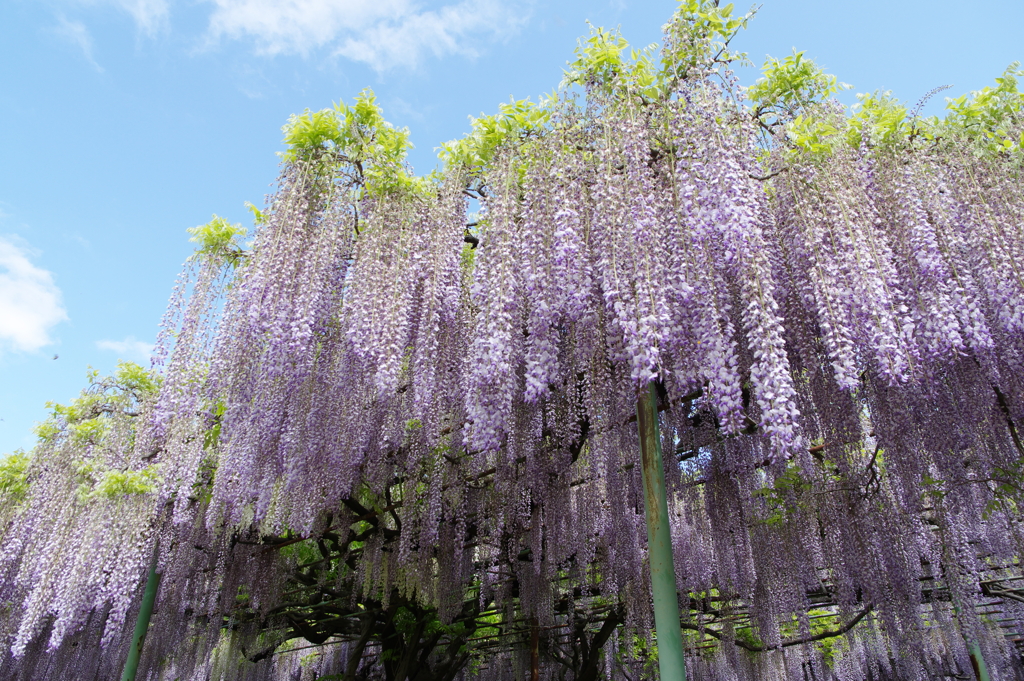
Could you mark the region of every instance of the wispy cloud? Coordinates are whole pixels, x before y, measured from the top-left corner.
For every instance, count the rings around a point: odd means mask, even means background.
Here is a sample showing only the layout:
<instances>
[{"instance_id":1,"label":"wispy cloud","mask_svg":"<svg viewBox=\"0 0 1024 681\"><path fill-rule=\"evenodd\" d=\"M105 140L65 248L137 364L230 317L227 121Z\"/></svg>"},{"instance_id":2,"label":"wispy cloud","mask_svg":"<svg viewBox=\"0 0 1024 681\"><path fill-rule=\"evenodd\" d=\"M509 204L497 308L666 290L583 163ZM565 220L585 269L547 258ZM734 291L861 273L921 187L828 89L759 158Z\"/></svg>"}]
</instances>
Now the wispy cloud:
<instances>
[{"instance_id":1,"label":"wispy cloud","mask_svg":"<svg viewBox=\"0 0 1024 681\"><path fill-rule=\"evenodd\" d=\"M249 37L255 40L258 51L266 55L287 54L307 55L315 50L327 49L332 54L365 63L380 71L396 67L416 67L426 55L443 56L453 54L475 56L486 41L511 35L525 23L528 14L517 3L492 0L465 1L425 10L411 0L210 0L216 6L210 18L209 32L212 39Z\"/></svg>"},{"instance_id":2,"label":"wispy cloud","mask_svg":"<svg viewBox=\"0 0 1024 681\"><path fill-rule=\"evenodd\" d=\"M97 341L96 345L98 349L112 351L118 354L120 359L134 360L140 362L148 362L152 354L154 348L153 344L138 340L133 336L129 336L120 341L104 340Z\"/></svg>"},{"instance_id":3,"label":"wispy cloud","mask_svg":"<svg viewBox=\"0 0 1024 681\"><path fill-rule=\"evenodd\" d=\"M425 122L427 117L427 113L430 109L429 105L427 106L415 106L400 97L390 97L387 103L387 110L395 115L421 122Z\"/></svg>"},{"instance_id":4,"label":"wispy cloud","mask_svg":"<svg viewBox=\"0 0 1024 681\"><path fill-rule=\"evenodd\" d=\"M166 26L169 18L169 4L167 0L108 0L109 3L114 5L131 15L140 31L149 35L153 35Z\"/></svg>"},{"instance_id":5,"label":"wispy cloud","mask_svg":"<svg viewBox=\"0 0 1024 681\"><path fill-rule=\"evenodd\" d=\"M64 0L80 5L110 7L130 15L140 33L150 36L154 35L167 27L169 22L171 0Z\"/></svg>"},{"instance_id":6,"label":"wispy cloud","mask_svg":"<svg viewBox=\"0 0 1024 681\"><path fill-rule=\"evenodd\" d=\"M80 49L86 60L101 74L104 70L95 59L93 53L93 43L91 35L85 25L81 22L69 20L62 15L58 15L58 24L53 30L56 35L72 45Z\"/></svg>"},{"instance_id":7,"label":"wispy cloud","mask_svg":"<svg viewBox=\"0 0 1024 681\"><path fill-rule=\"evenodd\" d=\"M170 6L174 0L60 0L60 4L69 9L74 8L79 9L83 6L88 7L111 8L125 13L130 16L140 33L152 37L169 26ZM63 15L58 15L58 23L57 32L76 43L91 56L92 40L86 26L80 22L66 19Z\"/></svg>"},{"instance_id":8,"label":"wispy cloud","mask_svg":"<svg viewBox=\"0 0 1024 681\"><path fill-rule=\"evenodd\" d=\"M0 237L0 349L12 349L22 351L34 351L53 342L48 333L53 326L68 318L62 303L60 291L54 282L51 273L33 265L29 258L28 248L7 237Z\"/></svg>"}]
</instances>

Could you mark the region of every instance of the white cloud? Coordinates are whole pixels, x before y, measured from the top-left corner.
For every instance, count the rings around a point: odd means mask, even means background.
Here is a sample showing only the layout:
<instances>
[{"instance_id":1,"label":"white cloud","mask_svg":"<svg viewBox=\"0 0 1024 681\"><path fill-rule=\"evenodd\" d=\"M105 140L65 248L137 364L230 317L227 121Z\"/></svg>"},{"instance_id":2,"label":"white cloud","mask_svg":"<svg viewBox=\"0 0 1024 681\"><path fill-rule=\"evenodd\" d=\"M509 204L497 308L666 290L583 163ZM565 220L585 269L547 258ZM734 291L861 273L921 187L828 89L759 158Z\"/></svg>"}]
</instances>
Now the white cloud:
<instances>
[{"instance_id":1,"label":"white cloud","mask_svg":"<svg viewBox=\"0 0 1024 681\"><path fill-rule=\"evenodd\" d=\"M37 267L30 262L26 249L8 238L0 237L0 347L8 347L22 351L34 351L53 342L49 335L49 329L68 318L61 301L61 292L55 284L50 272Z\"/></svg>"},{"instance_id":2,"label":"white cloud","mask_svg":"<svg viewBox=\"0 0 1024 681\"><path fill-rule=\"evenodd\" d=\"M517 31L526 20L526 12L514 2L493 0L466 1L425 10L411 0L210 0L216 6L210 20L209 32L212 38L254 38L261 53L268 54L307 54L314 50L326 48L336 55L366 63L379 71L398 66L415 67L425 53L440 56L451 54L476 55L478 46Z\"/></svg>"},{"instance_id":3,"label":"white cloud","mask_svg":"<svg viewBox=\"0 0 1024 681\"><path fill-rule=\"evenodd\" d=\"M96 346L102 350L109 350L118 353L120 359L134 360L140 362L147 362L150 360L154 346L153 344L138 340L133 336L129 336L121 341L101 340L96 342Z\"/></svg>"},{"instance_id":4,"label":"white cloud","mask_svg":"<svg viewBox=\"0 0 1024 681\"><path fill-rule=\"evenodd\" d=\"M103 69L96 61L93 55L93 45L92 38L87 28L83 23L69 20L60 14L58 17L58 25L53 29L54 33L66 41L80 49L88 62L98 71L102 73Z\"/></svg>"}]
</instances>

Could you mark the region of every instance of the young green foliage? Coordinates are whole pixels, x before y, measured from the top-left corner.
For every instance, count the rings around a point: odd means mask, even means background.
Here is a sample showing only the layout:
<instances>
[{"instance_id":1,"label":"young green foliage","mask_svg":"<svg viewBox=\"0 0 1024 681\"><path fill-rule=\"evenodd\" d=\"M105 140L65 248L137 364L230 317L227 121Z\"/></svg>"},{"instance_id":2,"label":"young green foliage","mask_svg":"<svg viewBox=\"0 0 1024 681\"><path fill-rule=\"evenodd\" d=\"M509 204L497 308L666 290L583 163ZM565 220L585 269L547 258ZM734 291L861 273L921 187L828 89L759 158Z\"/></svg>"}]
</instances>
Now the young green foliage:
<instances>
[{"instance_id":1,"label":"young green foliage","mask_svg":"<svg viewBox=\"0 0 1024 681\"><path fill-rule=\"evenodd\" d=\"M888 91L869 94L858 94L858 104L854 105L852 113L847 122L846 141L850 146L856 148L864 141L863 136L867 134L867 143L872 146L888 147L903 142L910 132L907 107Z\"/></svg>"},{"instance_id":2,"label":"young green foliage","mask_svg":"<svg viewBox=\"0 0 1024 681\"><path fill-rule=\"evenodd\" d=\"M742 16L733 16L734 5L730 3L722 7L717 0L680 0L679 6L670 22L664 27L665 47L662 53L662 72L671 83L702 77L729 67L733 62L746 63L747 53L730 51L731 42L757 12L756 6Z\"/></svg>"},{"instance_id":3,"label":"young green foliage","mask_svg":"<svg viewBox=\"0 0 1024 681\"><path fill-rule=\"evenodd\" d=\"M577 84L585 86L598 83L608 86L623 70L626 64L622 54L629 44L618 31L609 31L601 27L591 27L591 35L584 40L579 41L575 53L576 59L569 63L563 79L563 86Z\"/></svg>"},{"instance_id":4,"label":"young green foliage","mask_svg":"<svg viewBox=\"0 0 1024 681\"><path fill-rule=\"evenodd\" d=\"M222 259L233 267L238 267L244 260L246 253L239 244L239 240L246 235L247 230L239 224L232 225L225 219L215 214L209 223L186 229L191 234L190 241L198 243L199 247L192 258L213 258Z\"/></svg>"},{"instance_id":5,"label":"young green foliage","mask_svg":"<svg viewBox=\"0 0 1024 681\"><path fill-rule=\"evenodd\" d=\"M253 221L256 226L260 226L264 225L266 221L266 217L263 211L262 211L253 204L247 201L244 205L250 212L253 216Z\"/></svg>"},{"instance_id":6,"label":"young green foliage","mask_svg":"<svg viewBox=\"0 0 1024 681\"><path fill-rule=\"evenodd\" d=\"M28 469L32 458L24 450L18 449L0 459L0 508L14 508L23 501L27 494L29 485L28 478Z\"/></svg>"},{"instance_id":7,"label":"young green foliage","mask_svg":"<svg viewBox=\"0 0 1024 681\"><path fill-rule=\"evenodd\" d=\"M155 490L159 479L156 467L152 466L137 470L118 470L106 469L94 459L86 459L81 462L76 470L78 481L78 499L84 503L94 499L104 498L115 501L126 496L151 493Z\"/></svg>"},{"instance_id":8,"label":"young green foliage","mask_svg":"<svg viewBox=\"0 0 1024 681\"><path fill-rule=\"evenodd\" d=\"M807 115L799 115L786 126L786 138L794 148L813 158L822 158L832 153L835 144L841 141L838 137L840 129L832 120L809 114Z\"/></svg>"},{"instance_id":9,"label":"young green foliage","mask_svg":"<svg viewBox=\"0 0 1024 681\"><path fill-rule=\"evenodd\" d=\"M801 153L812 159L826 157L840 147L857 148L863 145L891 149L906 148L912 145L958 143L983 155L1006 159L1022 159L1024 152L1024 94L1018 88L1018 78L1024 74L1016 61L996 80L996 85L948 101L946 118L933 117L921 119L889 91L857 94L858 101L843 118L836 110L821 105L825 98L846 87L797 53L783 61L771 60L765 66L765 76L747 91L755 107L752 113L771 132L782 123L790 152Z\"/></svg>"},{"instance_id":10,"label":"young green foliage","mask_svg":"<svg viewBox=\"0 0 1024 681\"><path fill-rule=\"evenodd\" d=\"M518 142L539 133L550 120L550 111L545 100L538 104L526 99L499 104L499 112L490 116L482 115L478 118L470 117L471 131L461 139L443 143L439 150L439 158L449 167L462 166L471 169L480 169L490 163L499 147L508 142Z\"/></svg>"},{"instance_id":11,"label":"young green foliage","mask_svg":"<svg viewBox=\"0 0 1024 681\"><path fill-rule=\"evenodd\" d=\"M351 164L354 168L354 180L372 194L379 195L397 191L425 191L427 184L424 179L409 175L404 165L408 150L412 148L408 128L397 128L384 119L382 109L377 104L373 91L367 88L358 95L351 106L339 101L333 108L314 112L307 109L302 115L292 115L282 129L287 149L282 155L286 162L329 163Z\"/></svg>"},{"instance_id":12,"label":"young green foliage","mask_svg":"<svg viewBox=\"0 0 1024 681\"><path fill-rule=\"evenodd\" d=\"M37 449L69 445L77 452L73 468L79 501L83 503L96 498L118 499L126 495L144 494L155 490L159 471L153 466L137 469L125 468L113 460L124 458L124 448L130 448L134 435L134 421L144 403L156 394L161 380L156 374L134 363L121 361L112 376L101 378L95 370L88 372L89 385L80 396L66 405L50 402L51 416L35 428L40 441ZM22 454L20 458L9 460L8 471L0 471L0 480L9 479L13 497L26 494L33 457ZM120 453L113 459L106 451L109 446ZM108 444L108 438L115 435L121 440Z\"/></svg>"},{"instance_id":13,"label":"young green foliage","mask_svg":"<svg viewBox=\"0 0 1024 681\"><path fill-rule=\"evenodd\" d=\"M762 121L766 126L771 127L790 121L834 94L851 87L847 84L839 82L835 76L827 73L813 61L804 57L805 52L794 50L793 54L781 60L769 57L762 68L763 76L745 92L754 105L752 115Z\"/></svg>"},{"instance_id":14,"label":"young green foliage","mask_svg":"<svg viewBox=\"0 0 1024 681\"><path fill-rule=\"evenodd\" d=\"M649 101L664 97L666 93L665 78L655 65L653 55L658 46L652 44L641 50L630 48L628 43L619 32L591 26L591 36L578 42L575 52L576 59L569 63L561 84L562 88L578 85L588 88L597 88L608 94L620 91L628 96L638 96ZM629 58L624 57L623 53L629 47Z\"/></svg>"},{"instance_id":15,"label":"young green foliage","mask_svg":"<svg viewBox=\"0 0 1024 681\"><path fill-rule=\"evenodd\" d=\"M766 486L754 491L753 495L764 500L765 517L758 522L769 526L775 526L784 524L805 508L806 502L804 498L813 488L812 484L801 472L798 466L792 461L787 464L783 473L777 477L771 486Z\"/></svg>"},{"instance_id":16,"label":"young green foliage","mask_svg":"<svg viewBox=\"0 0 1024 681\"><path fill-rule=\"evenodd\" d=\"M990 153L1019 153L1024 147L1024 93L1019 90L1018 79L1024 75L1019 62L1012 62L1001 76L995 79L996 87L987 87L955 99L947 99L948 113L943 126L948 134L959 134L977 143Z\"/></svg>"}]
</instances>

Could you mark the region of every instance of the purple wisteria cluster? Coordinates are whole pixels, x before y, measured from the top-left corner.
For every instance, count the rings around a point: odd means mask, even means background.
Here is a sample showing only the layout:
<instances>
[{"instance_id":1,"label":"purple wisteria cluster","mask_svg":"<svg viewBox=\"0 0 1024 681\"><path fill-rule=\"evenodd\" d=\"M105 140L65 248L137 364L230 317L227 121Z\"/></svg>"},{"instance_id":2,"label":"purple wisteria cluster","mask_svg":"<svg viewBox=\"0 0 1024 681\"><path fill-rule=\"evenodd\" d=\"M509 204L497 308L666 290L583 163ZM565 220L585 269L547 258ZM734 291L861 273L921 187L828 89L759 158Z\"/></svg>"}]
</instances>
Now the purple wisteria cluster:
<instances>
[{"instance_id":1,"label":"purple wisteria cluster","mask_svg":"<svg viewBox=\"0 0 1024 681\"><path fill-rule=\"evenodd\" d=\"M338 620L402 606L435 612L439 629L394 629L404 636L456 640L469 612L490 612L514 633L533 628L544 636L479 634L498 642L446 678L523 678L533 645L541 678L616 678L645 673L653 628L635 409L637 396L653 380L658 387L675 560L692 679L920 679L973 674L981 659L994 679L1021 679L1024 668L1005 631L1021 632L1024 611L1001 585L1020 577L1021 420L1024 414L1024 185L1005 163L957 144L911 148L839 145L826 155L760 148L755 121L709 80L698 78L655 102L592 87L583 106L568 94L555 102L546 128L504 141L484 167L452 164L437 179L372 187L372 157L355 166L342 148L289 161L246 260L228 280L215 257L196 267L167 321L160 392L104 444L109 467L156 471L154 488L97 500L77 496L81 443L70 435L38 453L26 502L6 517L0 560L9 652L0 664L4 678L40 678L41 670L99 669L87 659L123 659L153 548L162 581L142 667L145 678L281 679L352 673L348 678L394 678L385 638L293 615L295 592L318 588ZM317 648L315 661L301 663L299 636ZM482 208L468 232L470 197ZM448 654L424 652L424 670Z\"/></svg>"}]
</instances>

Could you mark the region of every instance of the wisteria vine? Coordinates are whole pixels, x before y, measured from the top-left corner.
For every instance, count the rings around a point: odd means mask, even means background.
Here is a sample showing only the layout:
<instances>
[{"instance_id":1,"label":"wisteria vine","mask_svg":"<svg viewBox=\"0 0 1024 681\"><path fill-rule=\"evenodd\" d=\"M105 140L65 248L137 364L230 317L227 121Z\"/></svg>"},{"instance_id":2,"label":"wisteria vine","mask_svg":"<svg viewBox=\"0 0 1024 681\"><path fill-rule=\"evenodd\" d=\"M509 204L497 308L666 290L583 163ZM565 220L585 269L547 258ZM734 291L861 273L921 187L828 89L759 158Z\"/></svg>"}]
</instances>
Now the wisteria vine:
<instances>
[{"instance_id":1,"label":"wisteria vine","mask_svg":"<svg viewBox=\"0 0 1024 681\"><path fill-rule=\"evenodd\" d=\"M814 70L809 100L785 79L801 62L775 62L748 107L730 71L729 41L745 22L714 2L681 2L660 53L625 59L618 36L599 30L582 46L561 90L544 104L512 103L442 151L443 170L416 178L403 163L408 134L387 124L369 92L350 105L292 118L278 189L260 212L252 248L241 250L238 230L220 220L207 227L171 302L153 373L127 365L44 424L36 451L3 462L0 561L5 678L115 678L127 652L151 556L163 578L139 673L150 679L288 679L650 678L653 640L635 409L637 391L656 381L688 671L695 679L828 679L1023 678L1024 599L1019 584L1024 463L1024 181L1024 101L1009 70L997 90L956 104L946 121L910 118L895 100L874 98L854 117L828 98L834 80Z\"/></svg>"}]
</instances>

